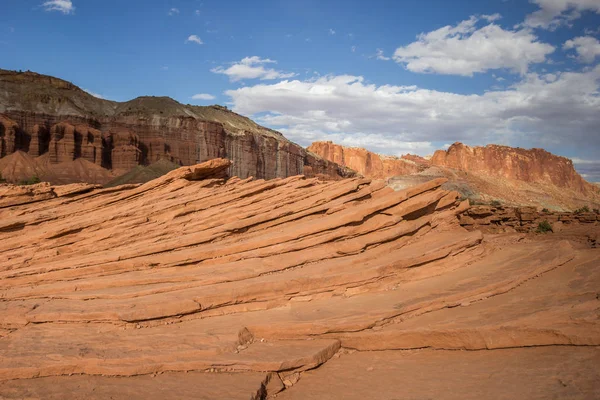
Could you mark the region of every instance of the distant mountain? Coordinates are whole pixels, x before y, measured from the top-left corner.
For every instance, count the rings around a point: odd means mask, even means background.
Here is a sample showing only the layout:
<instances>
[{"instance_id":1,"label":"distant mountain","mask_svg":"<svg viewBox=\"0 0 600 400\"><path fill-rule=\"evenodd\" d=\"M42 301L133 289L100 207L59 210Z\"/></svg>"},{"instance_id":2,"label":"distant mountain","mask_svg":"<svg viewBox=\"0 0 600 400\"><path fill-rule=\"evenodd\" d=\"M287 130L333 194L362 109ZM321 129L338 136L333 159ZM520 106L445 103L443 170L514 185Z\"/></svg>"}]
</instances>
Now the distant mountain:
<instances>
[{"instance_id":1,"label":"distant mountain","mask_svg":"<svg viewBox=\"0 0 600 400\"><path fill-rule=\"evenodd\" d=\"M261 126L249 119L218 105L205 107L180 104L169 97L141 97L122 103L96 98L67 81L31 72L19 72L0 70L0 159L20 151L35 159L41 156L47 157L47 165L67 168L75 160L83 160L108 172L104 177L96 173L101 184L138 166L147 166L163 159L178 165L192 165L212 158L223 157L233 160L229 173L244 178L251 176L268 179L302 174L327 177L335 179L354 175L354 172L309 152L286 139L281 133ZM7 179L27 179L31 170L22 171L10 162L4 162L0 172ZM36 174L53 176L43 171L43 164L36 169ZM67 171L64 176L76 176Z\"/></svg>"},{"instance_id":2,"label":"distant mountain","mask_svg":"<svg viewBox=\"0 0 600 400\"><path fill-rule=\"evenodd\" d=\"M525 149L494 145L482 147L471 147L457 142L445 150L436 151L431 159L408 155L399 158L379 155L360 148L348 148L329 142L315 142L308 149L323 157L354 169L367 177L387 179L390 185L397 188L402 188L420 183L436 177L447 177L449 181L444 188L455 190L476 202L491 202L498 201L507 205L529 205L558 210L571 210L587 205L597 208L600 203L600 191L598 186L585 181L574 169L572 161L566 158L554 155L542 149Z\"/></svg>"}]
</instances>

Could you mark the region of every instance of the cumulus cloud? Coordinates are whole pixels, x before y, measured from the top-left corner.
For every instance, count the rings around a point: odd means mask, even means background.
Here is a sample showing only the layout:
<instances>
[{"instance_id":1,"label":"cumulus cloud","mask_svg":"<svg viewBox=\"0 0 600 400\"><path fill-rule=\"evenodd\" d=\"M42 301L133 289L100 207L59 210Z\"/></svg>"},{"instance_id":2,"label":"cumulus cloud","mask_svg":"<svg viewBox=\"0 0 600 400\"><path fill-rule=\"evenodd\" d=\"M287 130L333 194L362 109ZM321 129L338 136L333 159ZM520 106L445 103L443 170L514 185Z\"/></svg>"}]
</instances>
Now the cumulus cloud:
<instances>
[{"instance_id":1,"label":"cumulus cloud","mask_svg":"<svg viewBox=\"0 0 600 400\"><path fill-rule=\"evenodd\" d=\"M171 8L168 13L169 16L173 16L178 14L180 13L179 9L175 8Z\"/></svg>"},{"instance_id":2,"label":"cumulus cloud","mask_svg":"<svg viewBox=\"0 0 600 400\"><path fill-rule=\"evenodd\" d=\"M189 42L196 43L202 46L203 42L197 35L191 35L187 38L186 42L189 43Z\"/></svg>"},{"instance_id":3,"label":"cumulus cloud","mask_svg":"<svg viewBox=\"0 0 600 400\"><path fill-rule=\"evenodd\" d=\"M600 56L600 41L594 37L588 36L578 37L566 41L563 46L563 49L567 50L574 49L577 54L577 58L580 62L585 63L593 63L596 57Z\"/></svg>"},{"instance_id":4,"label":"cumulus cloud","mask_svg":"<svg viewBox=\"0 0 600 400\"><path fill-rule=\"evenodd\" d=\"M269 80L290 78L296 75L295 73L287 73L270 68L265 67L266 64L276 64L276 60L267 59L263 59L257 56L250 57L246 57L226 68L221 66L211 69L211 72L219 74L223 74L229 77L230 81L234 82L246 79L252 79Z\"/></svg>"},{"instance_id":5,"label":"cumulus cloud","mask_svg":"<svg viewBox=\"0 0 600 400\"><path fill-rule=\"evenodd\" d=\"M375 151L388 154L401 154L411 149L425 156L433 147L431 143L448 143L459 141L475 144L498 143L524 147L563 148L568 134L568 146L579 146L580 151L600 148L598 129L600 125L600 66L581 72L564 72L551 75L530 73L524 76L520 82L506 89L471 95L424 89L413 86L376 85L366 82L363 77L350 75L326 76L305 80L285 80L271 84L260 84L227 91L235 111L255 118L265 125L278 129L303 146L315 140L334 140L343 144L363 146Z\"/></svg>"},{"instance_id":6,"label":"cumulus cloud","mask_svg":"<svg viewBox=\"0 0 600 400\"><path fill-rule=\"evenodd\" d=\"M331 35L335 35L336 33L336 31L334 29L330 28L329 30L329 34Z\"/></svg>"},{"instance_id":7,"label":"cumulus cloud","mask_svg":"<svg viewBox=\"0 0 600 400\"><path fill-rule=\"evenodd\" d=\"M216 97L210 94L202 93L200 94L196 94L192 96L192 99L197 100L212 100Z\"/></svg>"},{"instance_id":8,"label":"cumulus cloud","mask_svg":"<svg viewBox=\"0 0 600 400\"><path fill-rule=\"evenodd\" d=\"M64 13L62 14L67 14L74 13L75 9L71 0L48 0L50 1L45 1L42 5L46 11L58 11Z\"/></svg>"},{"instance_id":9,"label":"cumulus cloud","mask_svg":"<svg viewBox=\"0 0 600 400\"><path fill-rule=\"evenodd\" d=\"M553 52L555 48L549 44L539 42L537 37L528 29L512 30L506 30L493 23L477 28L480 18L473 16L469 19L461 22L455 26L446 26L431 32L421 34L417 36L417 41L396 50L393 56L395 61L404 65L410 71L420 73L433 73L454 75L471 76L475 73L481 73L489 70L506 69L522 74L526 73L530 64L545 62L547 55ZM484 16L486 20L491 21L496 20L497 16Z\"/></svg>"},{"instance_id":10,"label":"cumulus cloud","mask_svg":"<svg viewBox=\"0 0 600 400\"><path fill-rule=\"evenodd\" d=\"M600 2L597 0L530 0L530 2L539 6L539 9L526 17L524 24L529 27L549 29L554 29L563 24L568 24L579 18L584 11L588 11L600 13Z\"/></svg>"}]
</instances>

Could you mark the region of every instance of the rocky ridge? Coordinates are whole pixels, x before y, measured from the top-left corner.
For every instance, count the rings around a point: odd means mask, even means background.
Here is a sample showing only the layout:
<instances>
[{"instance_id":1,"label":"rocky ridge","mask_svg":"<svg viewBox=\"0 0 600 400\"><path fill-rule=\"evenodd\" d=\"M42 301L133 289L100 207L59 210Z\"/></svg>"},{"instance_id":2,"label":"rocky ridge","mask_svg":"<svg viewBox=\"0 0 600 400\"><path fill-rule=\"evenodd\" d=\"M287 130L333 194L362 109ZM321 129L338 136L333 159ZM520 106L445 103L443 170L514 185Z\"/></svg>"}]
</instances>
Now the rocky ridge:
<instances>
[{"instance_id":1,"label":"rocky ridge","mask_svg":"<svg viewBox=\"0 0 600 400\"><path fill-rule=\"evenodd\" d=\"M348 148L328 142L316 142L308 148L331 161L350 166L365 176L387 180L390 186L400 189L441 177L447 178L448 182L443 188L459 191L462 196L478 202L487 202L498 201L508 206L534 206L564 211L573 210L586 205L593 208L600 207L600 191L596 185L588 183L575 171L572 161L566 158L554 155L542 149L524 149L493 145L482 147L471 147L458 143L453 144L447 151L439 150L429 159L411 155L405 155L400 158L377 155L364 149Z\"/></svg>"},{"instance_id":2,"label":"rocky ridge","mask_svg":"<svg viewBox=\"0 0 600 400\"><path fill-rule=\"evenodd\" d=\"M229 173L244 178L251 176L268 179L301 174L334 178L353 176L353 172L321 158L290 142L278 132L263 127L221 106L201 107L181 104L167 97L141 97L122 103L100 99L90 95L72 84L63 80L30 72L23 73L0 70L0 158L9 156L19 150L34 158L48 154L50 165L63 164L63 168L68 168L67 164L76 160L84 160L90 163L89 168L97 171L97 167L113 171L110 175L96 183L103 183L139 165L148 165L164 159L179 165L191 165L210 159L222 157L233 160ZM5 173L6 165L0 172L12 180L27 179L26 172L13 168L12 174ZM53 181L53 174L49 173L49 179L55 183L69 183ZM70 181L76 181L77 177L73 176ZM43 175L45 168L39 168Z\"/></svg>"},{"instance_id":3,"label":"rocky ridge","mask_svg":"<svg viewBox=\"0 0 600 400\"><path fill-rule=\"evenodd\" d=\"M557 237L549 244L521 234L494 238L461 228L459 216L469 209L468 201L461 201L458 193L441 189L446 179L436 179L398 192L382 182L361 178L325 182L302 176L264 180L229 178L230 160L216 159L202 164L180 168L148 183L104 189L86 186L0 186L4 199L13 199L0 205L0 394L20 398L46 392L59 399L78 386L90 399L118 395L127 387L132 398L164 398L164 393L153 392L158 386L171 387L178 381L182 398L240 398L265 399L269 397L312 398L303 384L317 378L309 371L322 364L360 366L367 375L374 355L395 352L387 366L397 373L404 359L418 371L419 360L398 350L425 349L432 351L468 349L481 354L471 360L478 370L490 372L489 349L503 349L535 370L551 359L577 366L573 376L557 370L555 377L562 379L577 377L578 386L548 386L547 376L537 383L556 393L593 397L595 363L600 337L595 291L600 283L597 251ZM329 396L364 399L358 379ZM204 385L207 394L186 391ZM517 379L508 372L503 384ZM356 364L354 352L362 354Z\"/></svg>"},{"instance_id":4,"label":"rocky ridge","mask_svg":"<svg viewBox=\"0 0 600 400\"><path fill-rule=\"evenodd\" d=\"M427 168L429 164L428 160L414 155L408 155L401 157L384 156L374 153L362 148L350 147L346 147L335 144L329 140L325 142L314 142L307 149L325 159L329 160L358 172L362 176L374 179L384 179L395 176L412 174L420 172Z\"/></svg>"},{"instance_id":5,"label":"rocky ridge","mask_svg":"<svg viewBox=\"0 0 600 400\"><path fill-rule=\"evenodd\" d=\"M431 165L450 168L462 171L531 183L545 183L561 188L569 189L586 195L592 192L597 194L597 189L590 183L585 181L575 170L570 159L552 154L542 149L525 149L496 145L488 145L484 147L472 147L459 143L455 143L446 150L437 150L431 159Z\"/></svg>"}]
</instances>

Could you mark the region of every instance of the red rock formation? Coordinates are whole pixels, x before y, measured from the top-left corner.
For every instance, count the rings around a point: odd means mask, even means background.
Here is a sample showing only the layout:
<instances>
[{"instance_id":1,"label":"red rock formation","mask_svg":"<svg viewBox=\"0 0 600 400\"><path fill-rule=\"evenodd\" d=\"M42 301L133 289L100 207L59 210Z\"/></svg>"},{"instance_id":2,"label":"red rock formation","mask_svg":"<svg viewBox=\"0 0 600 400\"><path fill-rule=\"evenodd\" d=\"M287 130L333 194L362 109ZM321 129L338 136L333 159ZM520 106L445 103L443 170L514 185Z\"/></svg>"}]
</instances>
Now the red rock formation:
<instances>
[{"instance_id":1,"label":"red rock formation","mask_svg":"<svg viewBox=\"0 0 600 400\"><path fill-rule=\"evenodd\" d=\"M50 162L56 164L71 161L75 159L75 127L67 122L62 122L51 127L50 134L51 137L50 142Z\"/></svg>"},{"instance_id":2,"label":"red rock formation","mask_svg":"<svg viewBox=\"0 0 600 400\"><path fill-rule=\"evenodd\" d=\"M540 229L540 223L548 222L552 231L557 232L563 229L564 226L583 225L587 226L591 232L594 226L600 226L600 214L596 212L554 212L545 210L540 211L535 207L514 207L492 206L473 206L460 215L460 224L470 230L478 230L491 233L519 232L524 233L535 232ZM594 248L596 245L594 238Z\"/></svg>"},{"instance_id":3,"label":"red rock formation","mask_svg":"<svg viewBox=\"0 0 600 400\"><path fill-rule=\"evenodd\" d=\"M454 143L447 151L437 150L430 161L433 165L456 169L481 175L495 176L507 179L517 180L534 183L543 183L550 184L563 188L567 188L585 194L592 192L593 186L587 182L575 171L572 161L564 157L554 155L542 149L525 149L496 145L488 145L484 147L470 147L460 143Z\"/></svg>"},{"instance_id":4,"label":"red rock formation","mask_svg":"<svg viewBox=\"0 0 600 400\"><path fill-rule=\"evenodd\" d=\"M410 155L400 158L380 155L361 148L350 148L335 144L330 141L325 142L315 142L307 149L323 158L344 166L356 171L363 176L376 179L383 179L395 176L411 174L419 172L426 168L427 164L427 160L417 156Z\"/></svg>"},{"instance_id":5,"label":"red rock formation","mask_svg":"<svg viewBox=\"0 0 600 400\"><path fill-rule=\"evenodd\" d=\"M420 379L418 387L428 387L430 366L435 366L438 392L424 391L414 398L442 398L447 387L448 357L458 357L451 379L459 383L480 378L487 385L495 377L496 394L479 390L482 383L470 384L471 398L495 398L506 391L506 376L517 363L521 373L534 368L546 378L523 390L524 379L509 398L521 398L523 393L540 394L538 385L549 386L539 398L559 393L559 398L596 398L600 321L597 317L600 254L552 236L539 240L520 234L484 238L480 231L466 232L457 219L470 206L453 192L441 189L443 178L396 192L382 183L360 178L325 183L299 176L266 181L223 177L231 161L219 159L179 169L143 185L98 189L83 184L60 189L43 184L35 187L0 186L0 392L12 398L71 398L84 378L122 381L113 393L89 390L90 400L132 393L131 398L165 398L165 391L149 393L142 383L179 374L182 388L197 378L193 370L221 383L223 375L236 371L235 385L261 386L260 396L224 387L210 395L203 391L200 397L262 399L298 394L296 398L373 398L373 384L356 394L346 388L358 379L378 378L377 394L390 399L405 389L396 382L404 373L395 368L385 380L378 375L393 361L396 368L420 368L410 379ZM350 360L348 348L365 355L352 370L353 380L343 373L336 380L334 393L325 394L327 380L306 388L322 392L313 396L294 391L310 382L310 375ZM561 351L553 357L551 370L546 357L532 364L527 352L534 348L544 352ZM420 363L431 351L468 350L441 354L436 362ZM381 351L407 350L378 362ZM566 384L556 381L567 369L572 374ZM262 373L264 379L248 383L248 374ZM531 218L531 210L520 210L521 220ZM198 398L197 387L187 398Z\"/></svg>"},{"instance_id":6,"label":"red rock formation","mask_svg":"<svg viewBox=\"0 0 600 400\"><path fill-rule=\"evenodd\" d=\"M102 133L98 130L85 125L76 125L76 133L79 135L78 140L80 140L80 152L79 150L80 157L90 162L100 166L102 165Z\"/></svg>"},{"instance_id":7,"label":"red rock formation","mask_svg":"<svg viewBox=\"0 0 600 400\"><path fill-rule=\"evenodd\" d=\"M47 152L49 148L50 135L46 127L35 124L31 130L31 136L29 145L29 149L28 153L33 157L37 157Z\"/></svg>"},{"instance_id":8,"label":"red rock formation","mask_svg":"<svg viewBox=\"0 0 600 400\"><path fill-rule=\"evenodd\" d=\"M112 150L111 154L112 166L113 170L120 170L127 171L140 164L140 160L141 152L138 147L139 145L139 137L135 134L127 130L121 130L114 132L110 132L109 136L111 137Z\"/></svg>"},{"instance_id":9,"label":"red rock formation","mask_svg":"<svg viewBox=\"0 0 600 400\"><path fill-rule=\"evenodd\" d=\"M16 122L7 117L0 114L0 157L3 157L9 154L11 154L15 151L15 147L18 125Z\"/></svg>"},{"instance_id":10,"label":"red rock formation","mask_svg":"<svg viewBox=\"0 0 600 400\"><path fill-rule=\"evenodd\" d=\"M300 146L289 141L278 132L260 126L248 119L219 106L203 107L185 106L167 97L142 97L123 103L119 103L95 98L66 81L29 72L21 73L0 70L0 113L16 122L22 135L22 145L17 139L5 156L20 148L35 157L50 152L52 164L81 158L103 167L123 172L137 165L148 165L164 159L180 165L191 165L214 158L224 157L234 161L228 173L244 178L251 176L268 179L302 174L306 166L309 173L334 178L346 177L356 175L347 169L308 153Z\"/></svg>"}]
</instances>

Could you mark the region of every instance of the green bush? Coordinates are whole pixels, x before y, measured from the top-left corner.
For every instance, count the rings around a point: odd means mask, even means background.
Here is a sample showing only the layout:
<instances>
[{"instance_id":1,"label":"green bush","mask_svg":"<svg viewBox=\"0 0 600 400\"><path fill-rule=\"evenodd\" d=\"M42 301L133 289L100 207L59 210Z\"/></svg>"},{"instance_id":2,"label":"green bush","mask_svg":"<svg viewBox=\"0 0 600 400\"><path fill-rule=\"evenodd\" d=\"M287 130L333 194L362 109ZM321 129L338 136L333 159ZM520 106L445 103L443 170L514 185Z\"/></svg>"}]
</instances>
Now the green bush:
<instances>
[{"instance_id":1,"label":"green bush","mask_svg":"<svg viewBox=\"0 0 600 400\"><path fill-rule=\"evenodd\" d=\"M542 211L544 213L549 213L550 212L548 208L543 208Z\"/></svg>"},{"instance_id":2,"label":"green bush","mask_svg":"<svg viewBox=\"0 0 600 400\"><path fill-rule=\"evenodd\" d=\"M588 206L584 206L574 211L575 214L586 213L590 212L590 210Z\"/></svg>"},{"instance_id":3,"label":"green bush","mask_svg":"<svg viewBox=\"0 0 600 400\"><path fill-rule=\"evenodd\" d=\"M33 185L41 182L41 181L38 177L34 175L29 179L20 181L19 184L20 185Z\"/></svg>"},{"instance_id":4,"label":"green bush","mask_svg":"<svg viewBox=\"0 0 600 400\"><path fill-rule=\"evenodd\" d=\"M540 233L554 232L553 231L553 227L546 219L538 224L537 232Z\"/></svg>"}]
</instances>

